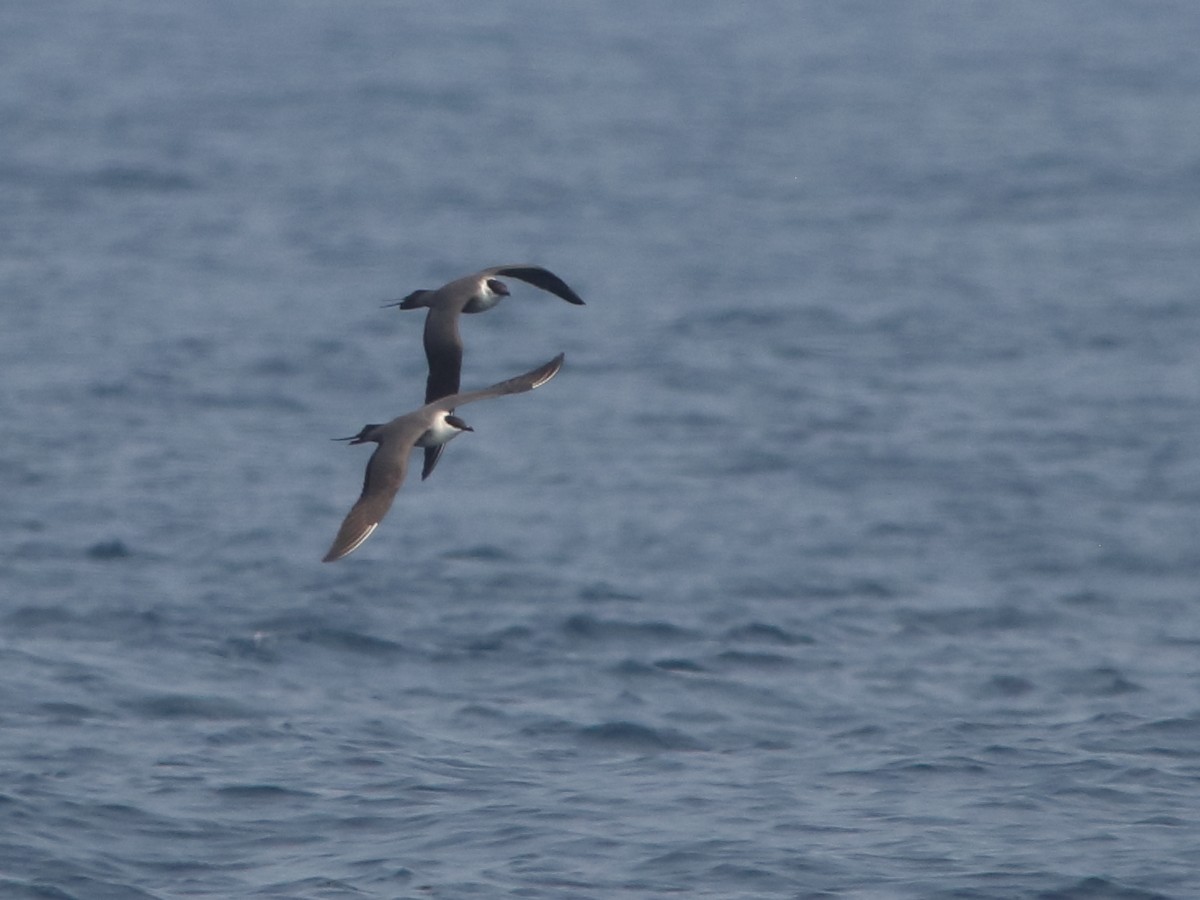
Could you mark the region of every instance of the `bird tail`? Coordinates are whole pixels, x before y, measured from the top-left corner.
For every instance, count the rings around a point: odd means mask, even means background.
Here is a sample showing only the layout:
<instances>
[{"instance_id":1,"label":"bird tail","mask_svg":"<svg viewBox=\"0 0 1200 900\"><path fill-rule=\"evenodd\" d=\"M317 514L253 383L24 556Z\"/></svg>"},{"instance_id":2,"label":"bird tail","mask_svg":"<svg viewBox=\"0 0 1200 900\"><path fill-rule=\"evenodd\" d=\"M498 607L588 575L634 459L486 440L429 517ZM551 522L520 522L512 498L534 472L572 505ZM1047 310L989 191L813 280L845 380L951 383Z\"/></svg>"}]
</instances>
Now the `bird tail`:
<instances>
[{"instance_id":1,"label":"bird tail","mask_svg":"<svg viewBox=\"0 0 1200 900\"><path fill-rule=\"evenodd\" d=\"M398 307L403 310L415 309L429 306L429 300L435 291L421 289L414 291L401 300L385 304L385 307Z\"/></svg>"}]
</instances>

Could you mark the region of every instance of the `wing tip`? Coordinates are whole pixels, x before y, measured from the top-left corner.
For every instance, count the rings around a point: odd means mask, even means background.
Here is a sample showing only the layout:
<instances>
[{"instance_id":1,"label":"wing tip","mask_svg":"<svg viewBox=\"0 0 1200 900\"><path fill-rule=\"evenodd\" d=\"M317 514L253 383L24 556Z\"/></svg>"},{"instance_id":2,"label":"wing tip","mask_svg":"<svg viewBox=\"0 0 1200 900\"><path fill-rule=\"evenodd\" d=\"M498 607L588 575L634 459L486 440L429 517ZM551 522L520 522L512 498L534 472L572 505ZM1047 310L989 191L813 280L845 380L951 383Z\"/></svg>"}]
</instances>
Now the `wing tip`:
<instances>
[{"instance_id":1,"label":"wing tip","mask_svg":"<svg viewBox=\"0 0 1200 900\"><path fill-rule=\"evenodd\" d=\"M534 286L547 291L574 305L585 305L583 300L562 278L543 266L529 263L525 264L512 264L494 267L492 271L501 276L515 277L526 281Z\"/></svg>"},{"instance_id":2,"label":"wing tip","mask_svg":"<svg viewBox=\"0 0 1200 900\"><path fill-rule=\"evenodd\" d=\"M565 352L560 352L559 354L539 369L535 371L535 378L531 388L537 388L543 385L556 376L563 366L565 361Z\"/></svg>"},{"instance_id":3,"label":"wing tip","mask_svg":"<svg viewBox=\"0 0 1200 900\"><path fill-rule=\"evenodd\" d=\"M431 475L439 460L440 456L446 445L442 444L431 447L426 447L425 449L423 466L420 480L424 481Z\"/></svg>"},{"instance_id":4,"label":"wing tip","mask_svg":"<svg viewBox=\"0 0 1200 900\"><path fill-rule=\"evenodd\" d=\"M326 563L338 561L354 551L371 535L378 525L378 522L370 524L360 535L348 542L343 535L339 533L322 561Z\"/></svg>"}]
</instances>

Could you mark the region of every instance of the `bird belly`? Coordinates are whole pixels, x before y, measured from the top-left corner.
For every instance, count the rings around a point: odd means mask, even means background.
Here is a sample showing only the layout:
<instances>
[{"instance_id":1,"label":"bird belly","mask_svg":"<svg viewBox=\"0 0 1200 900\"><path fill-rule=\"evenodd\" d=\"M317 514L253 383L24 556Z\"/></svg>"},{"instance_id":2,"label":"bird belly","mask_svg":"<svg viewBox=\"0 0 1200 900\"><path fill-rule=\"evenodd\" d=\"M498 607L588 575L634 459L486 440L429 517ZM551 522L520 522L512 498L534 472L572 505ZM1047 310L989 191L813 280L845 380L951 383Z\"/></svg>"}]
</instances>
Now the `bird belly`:
<instances>
[{"instance_id":1,"label":"bird belly","mask_svg":"<svg viewBox=\"0 0 1200 900\"><path fill-rule=\"evenodd\" d=\"M499 303L502 298L500 295L476 295L469 300L463 308L463 312L468 313L479 313L490 309Z\"/></svg>"}]
</instances>

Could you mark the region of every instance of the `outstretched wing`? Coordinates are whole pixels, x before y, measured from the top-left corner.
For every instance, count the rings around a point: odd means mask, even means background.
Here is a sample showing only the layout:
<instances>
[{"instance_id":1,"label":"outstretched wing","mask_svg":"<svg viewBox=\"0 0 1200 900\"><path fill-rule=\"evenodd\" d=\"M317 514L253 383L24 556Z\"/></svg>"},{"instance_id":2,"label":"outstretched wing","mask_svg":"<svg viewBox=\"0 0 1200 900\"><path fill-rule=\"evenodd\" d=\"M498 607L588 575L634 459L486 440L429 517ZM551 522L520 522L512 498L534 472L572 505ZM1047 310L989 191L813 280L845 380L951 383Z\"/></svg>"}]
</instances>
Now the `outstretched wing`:
<instances>
[{"instance_id":1,"label":"outstretched wing","mask_svg":"<svg viewBox=\"0 0 1200 900\"><path fill-rule=\"evenodd\" d=\"M398 460L395 455L394 448L381 444L375 451L367 465L362 493L345 518L323 562L333 562L356 550L372 533L389 510L406 474L409 446L404 449Z\"/></svg>"},{"instance_id":2,"label":"outstretched wing","mask_svg":"<svg viewBox=\"0 0 1200 900\"><path fill-rule=\"evenodd\" d=\"M498 383L484 389L454 394L440 399L428 405L440 410L449 411L468 403L487 398L530 391L544 384L555 376L563 366L565 354L561 353L552 360L530 371Z\"/></svg>"},{"instance_id":3,"label":"outstretched wing","mask_svg":"<svg viewBox=\"0 0 1200 900\"><path fill-rule=\"evenodd\" d=\"M447 443L444 443L433 446L424 448L424 458L421 476L422 481L427 479L434 469Z\"/></svg>"},{"instance_id":4,"label":"outstretched wing","mask_svg":"<svg viewBox=\"0 0 1200 900\"><path fill-rule=\"evenodd\" d=\"M463 349L462 341L458 326L458 311L444 304L430 309L425 324L423 340L428 366L428 372L425 403L429 403L451 394L457 393L459 389Z\"/></svg>"},{"instance_id":5,"label":"outstretched wing","mask_svg":"<svg viewBox=\"0 0 1200 900\"><path fill-rule=\"evenodd\" d=\"M512 277L526 282L536 287L554 294L564 300L576 305L584 305L584 301L559 277L545 268L534 265L521 264L498 266L485 271L503 277Z\"/></svg>"},{"instance_id":6,"label":"outstretched wing","mask_svg":"<svg viewBox=\"0 0 1200 900\"><path fill-rule=\"evenodd\" d=\"M428 372L425 399L426 404L459 392L463 347L458 325L459 312L446 304L431 308L427 316L424 332L424 345L428 366ZM445 444L425 448L421 480L429 478L443 451Z\"/></svg>"}]
</instances>

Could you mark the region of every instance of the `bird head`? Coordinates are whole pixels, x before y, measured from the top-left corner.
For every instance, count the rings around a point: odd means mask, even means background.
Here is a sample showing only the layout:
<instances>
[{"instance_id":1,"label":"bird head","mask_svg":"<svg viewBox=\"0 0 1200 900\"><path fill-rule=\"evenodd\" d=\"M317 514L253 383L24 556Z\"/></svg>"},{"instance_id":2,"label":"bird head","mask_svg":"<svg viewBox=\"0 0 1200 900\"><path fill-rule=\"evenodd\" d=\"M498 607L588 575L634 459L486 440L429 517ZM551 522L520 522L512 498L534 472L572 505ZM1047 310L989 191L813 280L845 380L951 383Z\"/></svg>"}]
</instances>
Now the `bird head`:
<instances>
[{"instance_id":1,"label":"bird head","mask_svg":"<svg viewBox=\"0 0 1200 900\"><path fill-rule=\"evenodd\" d=\"M497 279L490 278L485 281L485 286L494 295L498 297L505 297L510 296L510 291L505 283Z\"/></svg>"}]
</instances>

